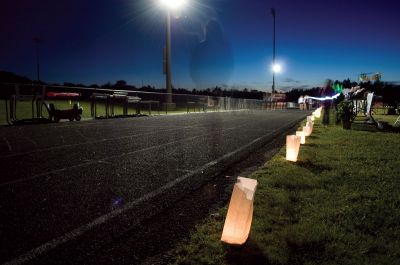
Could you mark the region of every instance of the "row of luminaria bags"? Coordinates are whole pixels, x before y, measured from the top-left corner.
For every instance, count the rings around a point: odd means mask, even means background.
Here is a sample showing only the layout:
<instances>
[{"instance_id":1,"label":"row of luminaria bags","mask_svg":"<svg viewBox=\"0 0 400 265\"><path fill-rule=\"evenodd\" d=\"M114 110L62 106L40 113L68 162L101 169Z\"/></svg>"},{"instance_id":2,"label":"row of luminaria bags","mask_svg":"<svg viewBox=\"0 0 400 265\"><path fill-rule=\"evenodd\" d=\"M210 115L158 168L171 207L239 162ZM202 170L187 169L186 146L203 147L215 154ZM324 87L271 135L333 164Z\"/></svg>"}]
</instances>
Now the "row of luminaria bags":
<instances>
[{"instance_id":1,"label":"row of luminaria bags","mask_svg":"<svg viewBox=\"0 0 400 265\"><path fill-rule=\"evenodd\" d=\"M246 242L250 231L253 215L253 205L255 192L257 184L257 180L248 178L238 177L235 185L234 186L225 221L221 239L224 243L240 245ZM311 116L307 116L306 126L303 126L303 131L297 131L295 135L287 135L286 140L286 160L296 162L299 151L300 145L305 143L305 138L311 135L313 128L313 122L315 117L320 119L321 113L321 108L318 108L313 112Z\"/></svg>"}]
</instances>

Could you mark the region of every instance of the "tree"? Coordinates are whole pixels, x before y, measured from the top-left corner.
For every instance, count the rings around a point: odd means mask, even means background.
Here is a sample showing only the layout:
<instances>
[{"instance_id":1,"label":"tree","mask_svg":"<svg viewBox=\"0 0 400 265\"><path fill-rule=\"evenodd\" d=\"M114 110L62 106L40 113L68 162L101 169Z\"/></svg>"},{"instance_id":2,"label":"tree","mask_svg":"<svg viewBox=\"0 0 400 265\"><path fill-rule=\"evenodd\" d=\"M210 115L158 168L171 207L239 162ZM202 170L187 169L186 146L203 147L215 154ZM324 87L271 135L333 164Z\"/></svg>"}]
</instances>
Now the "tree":
<instances>
[{"instance_id":1,"label":"tree","mask_svg":"<svg viewBox=\"0 0 400 265\"><path fill-rule=\"evenodd\" d=\"M114 86L114 87L118 89L125 88L127 86L127 82L124 80L118 80Z\"/></svg>"},{"instance_id":2,"label":"tree","mask_svg":"<svg viewBox=\"0 0 400 265\"><path fill-rule=\"evenodd\" d=\"M30 84L33 82L29 78L22 76L17 75L13 73L5 71L0 71L0 82L5 83L17 83Z\"/></svg>"},{"instance_id":3,"label":"tree","mask_svg":"<svg viewBox=\"0 0 400 265\"><path fill-rule=\"evenodd\" d=\"M108 83L102 85L101 88L110 89L111 87L111 86L110 82L106 82Z\"/></svg>"},{"instance_id":4,"label":"tree","mask_svg":"<svg viewBox=\"0 0 400 265\"><path fill-rule=\"evenodd\" d=\"M73 83L69 82L65 82L64 81L63 86L70 87L74 87L77 86Z\"/></svg>"},{"instance_id":5,"label":"tree","mask_svg":"<svg viewBox=\"0 0 400 265\"><path fill-rule=\"evenodd\" d=\"M345 80L343 80L342 86L343 84L343 88L351 88L352 86L350 79L349 78Z\"/></svg>"}]
</instances>

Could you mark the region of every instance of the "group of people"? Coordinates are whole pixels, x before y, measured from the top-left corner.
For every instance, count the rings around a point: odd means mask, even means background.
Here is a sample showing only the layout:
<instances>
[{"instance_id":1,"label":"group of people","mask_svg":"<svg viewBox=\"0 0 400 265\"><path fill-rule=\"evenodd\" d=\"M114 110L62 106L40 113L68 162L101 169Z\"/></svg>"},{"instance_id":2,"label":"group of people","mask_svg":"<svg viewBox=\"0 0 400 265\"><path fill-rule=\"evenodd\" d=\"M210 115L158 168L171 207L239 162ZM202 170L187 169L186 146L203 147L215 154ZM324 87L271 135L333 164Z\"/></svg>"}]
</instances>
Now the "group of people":
<instances>
[{"instance_id":1,"label":"group of people","mask_svg":"<svg viewBox=\"0 0 400 265\"><path fill-rule=\"evenodd\" d=\"M298 102L300 110L309 110L311 108L312 104L312 99L307 96L307 95L305 96L301 95L298 100Z\"/></svg>"}]
</instances>

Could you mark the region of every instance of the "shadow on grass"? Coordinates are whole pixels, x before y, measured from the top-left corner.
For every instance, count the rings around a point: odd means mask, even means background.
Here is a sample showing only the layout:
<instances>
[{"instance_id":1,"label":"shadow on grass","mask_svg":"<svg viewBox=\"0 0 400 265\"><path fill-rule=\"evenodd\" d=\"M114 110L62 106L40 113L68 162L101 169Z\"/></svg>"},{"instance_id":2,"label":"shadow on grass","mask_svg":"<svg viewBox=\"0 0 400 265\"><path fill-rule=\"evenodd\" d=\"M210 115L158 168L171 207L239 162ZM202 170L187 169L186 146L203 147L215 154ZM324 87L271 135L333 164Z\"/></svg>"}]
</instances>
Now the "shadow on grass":
<instances>
[{"instance_id":1,"label":"shadow on grass","mask_svg":"<svg viewBox=\"0 0 400 265\"><path fill-rule=\"evenodd\" d=\"M352 130L359 131L379 132L394 133L400 133L400 127L395 127L391 125L386 122L382 121L378 121L378 125L376 127L374 124L362 123L353 122L352 125Z\"/></svg>"},{"instance_id":2,"label":"shadow on grass","mask_svg":"<svg viewBox=\"0 0 400 265\"><path fill-rule=\"evenodd\" d=\"M307 143L307 147L316 147L319 145L312 143Z\"/></svg>"},{"instance_id":3,"label":"shadow on grass","mask_svg":"<svg viewBox=\"0 0 400 265\"><path fill-rule=\"evenodd\" d=\"M316 262L316 264L322 262L321 258L326 256L326 251L325 246L326 242L322 241L309 241L305 240L305 242L297 242L296 240L286 239L287 244L288 248L288 263L293 265L298 264L304 264L308 260L312 260Z\"/></svg>"},{"instance_id":4,"label":"shadow on grass","mask_svg":"<svg viewBox=\"0 0 400 265\"><path fill-rule=\"evenodd\" d=\"M254 241L249 238L246 243L240 246L229 245L226 249L226 258L227 264L236 265L247 265L251 264L254 265L269 264L268 260L264 254Z\"/></svg>"},{"instance_id":5,"label":"shadow on grass","mask_svg":"<svg viewBox=\"0 0 400 265\"><path fill-rule=\"evenodd\" d=\"M308 161L297 161L297 165L310 171L314 174L317 174L315 175L322 173L323 171L327 171L332 169L331 167L327 166L313 164L312 162L307 160Z\"/></svg>"},{"instance_id":6,"label":"shadow on grass","mask_svg":"<svg viewBox=\"0 0 400 265\"><path fill-rule=\"evenodd\" d=\"M376 127L374 125L365 123L366 122L353 122L351 126L351 129L357 131L361 131L376 132L378 131Z\"/></svg>"}]
</instances>

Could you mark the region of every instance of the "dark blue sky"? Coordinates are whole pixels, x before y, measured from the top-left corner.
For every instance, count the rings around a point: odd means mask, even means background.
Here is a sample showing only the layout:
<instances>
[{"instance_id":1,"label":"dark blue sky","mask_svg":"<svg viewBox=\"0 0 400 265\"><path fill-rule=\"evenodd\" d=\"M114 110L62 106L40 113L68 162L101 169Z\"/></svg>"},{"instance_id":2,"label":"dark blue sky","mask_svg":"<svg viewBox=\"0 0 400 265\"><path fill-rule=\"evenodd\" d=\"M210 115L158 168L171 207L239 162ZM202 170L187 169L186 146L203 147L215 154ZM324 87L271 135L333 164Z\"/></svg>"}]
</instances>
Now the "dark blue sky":
<instances>
[{"instance_id":1,"label":"dark blue sky","mask_svg":"<svg viewBox=\"0 0 400 265\"><path fill-rule=\"evenodd\" d=\"M370 0L366 1L346 0L331 1L313 0L296 1L282 0L189 0L189 6L176 15L172 23L172 66L174 86L189 88L201 88L218 85L229 88L253 88L265 91L271 90L272 76L270 67L272 59L272 16L269 8L276 7L277 61L282 64L283 72L277 75L277 89L283 90L321 85L326 78L342 80L348 78L355 80L360 72L381 72L384 81L400 81L400 0ZM73 0L65 1L35 0L3 0L0 9L0 70L7 70L36 79L35 48L31 38L38 37L44 40L40 46L41 80L61 83L65 81L85 84L115 82L121 79L135 85L149 84L159 88L164 86L165 78L162 72L162 60L165 37L165 13L159 6L157 0L115 0L111 1Z\"/></svg>"}]
</instances>

